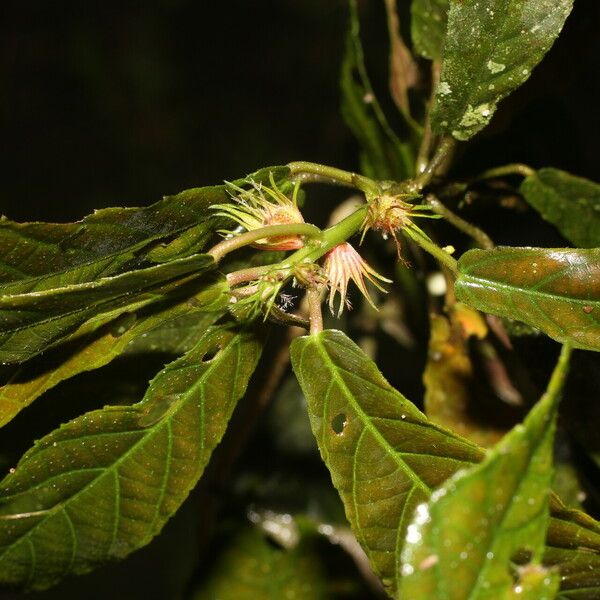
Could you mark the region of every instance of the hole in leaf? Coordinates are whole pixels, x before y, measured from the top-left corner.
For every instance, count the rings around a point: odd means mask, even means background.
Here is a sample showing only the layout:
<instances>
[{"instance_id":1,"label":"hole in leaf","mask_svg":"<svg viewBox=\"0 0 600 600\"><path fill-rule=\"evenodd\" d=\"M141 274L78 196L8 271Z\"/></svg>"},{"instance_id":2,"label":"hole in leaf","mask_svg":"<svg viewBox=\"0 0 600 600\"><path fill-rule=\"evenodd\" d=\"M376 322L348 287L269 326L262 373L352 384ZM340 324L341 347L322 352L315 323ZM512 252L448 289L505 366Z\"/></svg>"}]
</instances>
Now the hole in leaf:
<instances>
[{"instance_id":1,"label":"hole in leaf","mask_svg":"<svg viewBox=\"0 0 600 600\"><path fill-rule=\"evenodd\" d=\"M214 359L221 349L220 345L215 347L207 350L203 356L201 360L203 362L208 362Z\"/></svg>"},{"instance_id":2,"label":"hole in leaf","mask_svg":"<svg viewBox=\"0 0 600 600\"><path fill-rule=\"evenodd\" d=\"M333 418L331 422L331 427L335 434L340 435L342 434L347 423L346 419L346 415L344 413L340 413Z\"/></svg>"}]
</instances>

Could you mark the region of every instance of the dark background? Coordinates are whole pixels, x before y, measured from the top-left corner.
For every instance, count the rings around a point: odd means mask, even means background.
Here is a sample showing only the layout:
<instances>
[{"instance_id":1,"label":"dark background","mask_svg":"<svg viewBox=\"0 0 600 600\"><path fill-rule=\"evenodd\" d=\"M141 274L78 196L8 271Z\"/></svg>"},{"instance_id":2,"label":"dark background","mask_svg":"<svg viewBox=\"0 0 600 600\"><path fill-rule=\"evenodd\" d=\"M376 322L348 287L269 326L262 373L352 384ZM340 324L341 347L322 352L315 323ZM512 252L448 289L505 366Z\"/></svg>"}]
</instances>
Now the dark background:
<instances>
[{"instance_id":1,"label":"dark background","mask_svg":"<svg viewBox=\"0 0 600 600\"><path fill-rule=\"evenodd\" d=\"M180 190L238 177L264 166L302 159L357 169L357 147L339 115L338 72L342 56L347 17L345 0L124 1L118 2L8 1L0 4L0 174L0 213L14 220L75 220L102 206L143 205ZM535 167L554 166L597 180L600 125L598 118L600 59L600 4L595 0L578 0L561 37L529 81L505 102L490 127L470 144L456 170L459 175L518 160ZM49 592L30 596L44 600L63 598L178 598L200 558L198 505L204 497L195 493L156 541L122 563L106 567L87 577L71 579ZM375 42L367 49L377 91L385 92L386 41L381 1L371 0L361 4L366 38ZM556 235L530 218L509 232L498 230L503 220L488 223L492 234L514 243L539 243ZM25 597L20 595L0 594L3 599Z\"/></svg>"}]
</instances>

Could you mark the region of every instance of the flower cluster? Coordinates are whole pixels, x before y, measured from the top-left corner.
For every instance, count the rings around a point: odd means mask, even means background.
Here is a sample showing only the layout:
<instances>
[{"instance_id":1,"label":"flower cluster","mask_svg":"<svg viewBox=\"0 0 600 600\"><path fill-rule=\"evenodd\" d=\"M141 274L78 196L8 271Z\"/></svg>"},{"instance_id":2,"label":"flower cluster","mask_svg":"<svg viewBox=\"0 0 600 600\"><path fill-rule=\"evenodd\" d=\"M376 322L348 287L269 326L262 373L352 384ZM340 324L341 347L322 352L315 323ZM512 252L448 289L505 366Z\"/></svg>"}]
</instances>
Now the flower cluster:
<instances>
[{"instance_id":1,"label":"flower cluster","mask_svg":"<svg viewBox=\"0 0 600 600\"><path fill-rule=\"evenodd\" d=\"M277 187L271 172L269 175L271 187L249 180L251 186L248 190L228 182L229 192L234 202L230 204L218 204L210 207L218 211L217 215L230 218L247 231L252 231L266 226L304 223L303 217L297 206L297 198L299 183L295 186L291 200ZM290 236L281 236L258 240L252 245L256 248L275 251L286 251L300 249L303 245L302 237L296 235ZM222 231L227 235L234 235L232 231Z\"/></svg>"}]
</instances>

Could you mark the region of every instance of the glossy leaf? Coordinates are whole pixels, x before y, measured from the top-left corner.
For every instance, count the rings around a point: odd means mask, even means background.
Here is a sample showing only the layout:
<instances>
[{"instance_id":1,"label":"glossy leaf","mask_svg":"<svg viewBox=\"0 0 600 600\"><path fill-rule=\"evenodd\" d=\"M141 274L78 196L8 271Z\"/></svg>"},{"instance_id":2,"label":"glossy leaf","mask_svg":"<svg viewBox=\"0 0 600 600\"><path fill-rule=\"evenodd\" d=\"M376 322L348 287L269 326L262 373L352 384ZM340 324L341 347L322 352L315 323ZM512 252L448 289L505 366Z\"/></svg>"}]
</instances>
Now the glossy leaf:
<instances>
[{"instance_id":1,"label":"glossy leaf","mask_svg":"<svg viewBox=\"0 0 600 600\"><path fill-rule=\"evenodd\" d=\"M246 600L303 599L318 600L331 597L326 595L324 574L321 560L309 541L302 542L293 549L278 548L267 540L265 535L257 528L247 528L234 537L229 545L219 557L207 582L192 596L193 600Z\"/></svg>"},{"instance_id":2,"label":"glossy leaf","mask_svg":"<svg viewBox=\"0 0 600 600\"><path fill-rule=\"evenodd\" d=\"M18 294L5 294L0 297L0 363L21 362L34 356L73 332L96 314L109 311L114 308L126 310L128 306L141 301L145 304L157 301L164 298L159 286L191 274L196 276L215 267L214 261L210 255L196 255L167 263L83 283Z\"/></svg>"},{"instance_id":3,"label":"glossy leaf","mask_svg":"<svg viewBox=\"0 0 600 600\"><path fill-rule=\"evenodd\" d=\"M350 27L347 38L345 54L340 73L341 99L341 111L345 121L357 139L361 147L361 170L367 176L379 179L404 179L412 174L414 160L410 146L399 139L391 128L373 91L366 69L360 35L360 24L355 0L349 0L350 14Z\"/></svg>"},{"instance_id":4,"label":"glossy leaf","mask_svg":"<svg viewBox=\"0 0 600 600\"><path fill-rule=\"evenodd\" d=\"M435 132L451 134L458 140L467 140L486 126L491 119L499 102L528 79L532 70L541 60L559 34L572 7L573 0L450 0L450 6L440 82L438 86L432 111L432 122Z\"/></svg>"},{"instance_id":5,"label":"glossy leaf","mask_svg":"<svg viewBox=\"0 0 600 600\"><path fill-rule=\"evenodd\" d=\"M436 60L441 58L446 31L449 4L449 0L413 0L411 7L411 30L413 44L416 52L422 56L432 60Z\"/></svg>"},{"instance_id":6,"label":"glossy leaf","mask_svg":"<svg viewBox=\"0 0 600 600\"><path fill-rule=\"evenodd\" d=\"M549 517L549 492L553 475L552 459L558 402L568 367L570 350L564 347L546 393L522 424L517 425L494 447L480 464L458 472L434 493L430 501L419 506L412 524L408 527L405 546L402 555L402 573L399 597L414 598L444 598L448 600L493 600L512 597L523 590L521 582L514 588L510 565L512 557L525 550L530 554L532 564L527 567L533 576L543 556ZM526 585L540 586L540 582L530 576ZM545 572L548 586L555 576Z\"/></svg>"},{"instance_id":7,"label":"glossy leaf","mask_svg":"<svg viewBox=\"0 0 600 600\"><path fill-rule=\"evenodd\" d=\"M4 426L23 409L44 393L59 383L80 373L103 367L121 354L160 349L164 353L182 354L192 348L203 333L224 311L228 303L227 286L223 278L204 282L194 295L166 307L160 306L127 314L98 330L75 339L73 342L15 368L8 382L0 388L0 427Z\"/></svg>"},{"instance_id":8,"label":"glossy leaf","mask_svg":"<svg viewBox=\"0 0 600 600\"><path fill-rule=\"evenodd\" d=\"M192 351L167 366L153 379L142 402L132 406L113 406L89 413L64 425L38 442L26 453L17 466L0 484L0 583L35 589L47 587L70 573L83 573L110 559L121 558L150 541L179 507L201 475L215 446L219 443L237 401L243 393L260 354L261 342L250 332L215 328L207 333Z\"/></svg>"},{"instance_id":9,"label":"glossy leaf","mask_svg":"<svg viewBox=\"0 0 600 600\"><path fill-rule=\"evenodd\" d=\"M311 425L322 456L331 472L333 481L343 501L348 519L358 540L369 557L372 566L388 588L395 588L400 552L404 543L402 532L406 530L416 507L427 499L433 490L458 469L478 460L484 453L477 446L434 425L407 400L389 385L375 366L352 341L339 331L325 331L320 334L299 338L293 342L291 352L293 367L307 400Z\"/></svg>"},{"instance_id":10,"label":"glossy leaf","mask_svg":"<svg viewBox=\"0 0 600 600\"><path fill-rule=\"evenodd\" d=\"M369 557L372 566L393 594L398 582L399 559L408 525L417 506L428 499L432 491L460 469L485 457L485 450L433 424L385 380L373 362L340 331L325 331L320 334L299 338L293 342L291 352L293 366L307 400L311 425L321 453L344 504L346 513L355 534ZM594 567L600 563L600 524L581 512L565 508L556 497L551 496L552 517L548 534L549 548L543 562L559 566L565 576L564 589L574 589L580 582L589 583Z\"/></svg>"},{"instance_id":11,"label":"glossy leaf","mask_svg":"<svg viewBox=\"0 0 600 600\"><path fill-rule=\"evenodd\" d=\"M229 202L226 186L220 185L187 190L144 208L109 208L96 211L79 222L65 224L43 223L14 223L3 217L0 221L0 294L17 294L63 287L72 284L78 284L139 268L145 259L163 263L199 251L220 222L209 209L212 204ZM276 179L284 178L289 171L284 167L271 167L248 176L257 181L268 181L268 174L272 171Z\"/></svg>"},{"instance_id":12,"label":"glossy leaf","mask_svg":"<svg viewBox=\"0 0 600 600\"><path fill-rule=\"evenodd\" d=\"M493 250L470 250L459 259L459 275L455 288L457 297L464 302L482 311L521 321L539 329L557 341L571 343L578 348L600 351L600 249L497 248Z\"/></svg>"},{"instance_id":13,"label":"glossy leaf","mask_svg":"<svg viewBox=\"0 0 600 600\"><path fill-rule=\"evenodd\" d=\"M600 247L600 185L586 179L574 176L566 172L551 168L544 168L527 177L521 184L520 191L527 202L541 214L544 219L554 225L564 237L578 247L587 248Z\"/></svg>"}]
</instances>

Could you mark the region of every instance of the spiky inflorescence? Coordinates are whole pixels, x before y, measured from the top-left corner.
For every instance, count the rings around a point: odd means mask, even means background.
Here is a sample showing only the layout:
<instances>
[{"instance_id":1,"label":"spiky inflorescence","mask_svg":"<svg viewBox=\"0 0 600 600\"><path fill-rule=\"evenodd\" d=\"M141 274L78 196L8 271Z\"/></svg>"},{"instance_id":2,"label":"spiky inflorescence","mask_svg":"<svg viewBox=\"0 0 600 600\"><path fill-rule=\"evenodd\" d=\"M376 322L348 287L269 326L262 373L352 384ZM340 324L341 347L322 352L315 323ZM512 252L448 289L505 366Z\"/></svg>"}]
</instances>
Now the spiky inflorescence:
<instances>
[{"instance_id":1,"label":"spiky inflorescence","mask_svg":"<svg viewBox=\"0 0 600 600\"><path fill-rule=\"evenodd\" d=\"M304 223L303 217L297 206L297 196L299 188L299 183L295 187L291 199L281 192L274 180L271 172L269 176L271 186L267 186L250 180L251 188L245 189L228 182L229 192L234 202L230 204L218 204L211 207L217 211L216 215L230 218L247 231L255 230L266 226ZM264 250L281 251L297 250L303 246L302 238L296 234L292 236L280 236L256 241L252 246ZM221 231L227 235L234 235L233 231Z\"/></svg>"},{"instance_id":2,"label":"spiky inflorescence","mask_svg":"<svg viewBox=\"0 0 600 600\"><path fill-rule=\"evenodd\" d=\"M342 313L345 306L349 306L347 295L348 283L352 280L369 303L376 308L370 296L366 286L365 278L383 292L387 292L376 280L391 284L391 281L379 274L363 260L359 253L349 243L345 242L335 247L325 255L323 268L328 280L329 290L329 297L328 302L331 312L335 314L334 306L336 294L339 294L339 304L337 312L338 318Z\"/></svg>"},{"instance_id":3,"label":"spiky inflorescence","mask_svg":"<svg viewBox=\"0 0 600 600\"><path fill-rule=\"evenodd\" d=\"M403 194L397 195L383 194L370 202L368 211L361 227L362 233L361 242L369 229L381 232L384 239L393 238L395 242L400 259L400 243L397 236L397 231L403 231L410 236L411 230L415 230L422 234L426 235L412 220L417 217L430 218L439 218L439 215L432 215L425 212L431 210L427 204L412 204L405 199L415 199L419 197L412 194Z\"/></svg>"}]
</instances>

